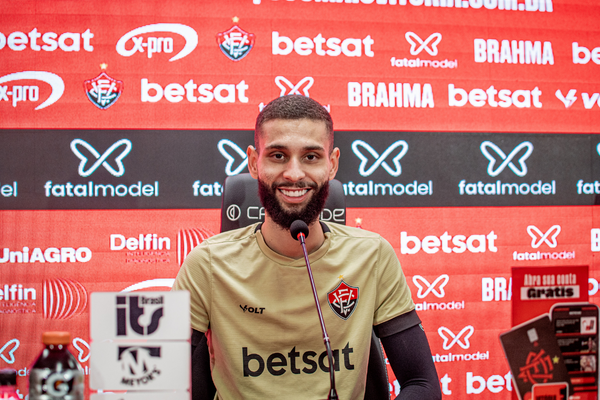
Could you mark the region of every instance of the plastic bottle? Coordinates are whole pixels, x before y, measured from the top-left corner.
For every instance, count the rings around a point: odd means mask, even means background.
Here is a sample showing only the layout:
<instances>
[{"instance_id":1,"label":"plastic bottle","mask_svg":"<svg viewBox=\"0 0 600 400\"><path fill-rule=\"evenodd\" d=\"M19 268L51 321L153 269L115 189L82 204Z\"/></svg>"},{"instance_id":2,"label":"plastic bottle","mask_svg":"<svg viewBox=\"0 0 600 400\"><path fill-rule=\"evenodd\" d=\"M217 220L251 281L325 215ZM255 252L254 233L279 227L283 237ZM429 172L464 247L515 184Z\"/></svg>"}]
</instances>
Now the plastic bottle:
<instances>
[{"instance_id":1,"label":"plastic bottle","mask_svg":"<svg viewBox=\"0 0 600 400\"><path fill-rule=\"evenodd\" d=\"M17 374L16 370L12 369L2 369L0 372L0 400L19 400L19 396L16 392L16 378Z\"/></svg>"},{"instance_id":2,"label":"plastic bottle","mask_svg":"<svg viewBox=\"0 0 600 400\"><path fill-rule=\"evenodd\" d=\"M74 356L66 349L71 340L70 332L46 332L41 336L45 347L33 365L31 369L29 380L29 400L84 400L84 376L81 368Z\"/></svg>"}]
</instances>

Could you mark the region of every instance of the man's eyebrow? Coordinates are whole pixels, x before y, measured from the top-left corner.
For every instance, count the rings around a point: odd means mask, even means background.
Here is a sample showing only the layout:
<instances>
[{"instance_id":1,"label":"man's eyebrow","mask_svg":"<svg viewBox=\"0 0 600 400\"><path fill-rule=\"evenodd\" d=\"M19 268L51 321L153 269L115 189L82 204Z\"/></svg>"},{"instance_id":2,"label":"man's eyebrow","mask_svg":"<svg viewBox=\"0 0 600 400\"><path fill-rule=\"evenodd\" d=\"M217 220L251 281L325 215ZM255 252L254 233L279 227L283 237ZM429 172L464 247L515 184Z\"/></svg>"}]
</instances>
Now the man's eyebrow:
<instances>
[{"instance_id":1,"label":"man's eyebrow","mask_svg":"<svg viewBox=\"0 0 600 400\"><path fill-rule=\"evenodd\" d=\"M265 147L265 150L285 150L289 149L289 147L284 145L275 143L276 144L272 144ZM317 145L309 145L311 146L306 146L302 148L305 151L323 151L325 150L323 146Z\"/></svg>"}]
</instances>

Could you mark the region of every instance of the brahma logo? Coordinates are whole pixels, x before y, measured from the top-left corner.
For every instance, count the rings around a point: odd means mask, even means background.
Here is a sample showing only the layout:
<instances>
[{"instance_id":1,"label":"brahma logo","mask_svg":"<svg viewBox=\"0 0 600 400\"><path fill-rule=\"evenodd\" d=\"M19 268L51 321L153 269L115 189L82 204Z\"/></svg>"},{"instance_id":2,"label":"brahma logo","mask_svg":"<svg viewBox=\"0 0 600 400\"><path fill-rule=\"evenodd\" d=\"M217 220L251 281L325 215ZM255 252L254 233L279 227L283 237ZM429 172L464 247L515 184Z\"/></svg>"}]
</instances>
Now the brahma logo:
<instances>
[{"instance_id":1,"label":"brahma logo","mask_svg":"<svg viewBox=\"0 0 600 400\"><path fill-rule=\"evenodd\" d=\"M414 56L419 55L423 50L431 56L438 56L438 45L442 39L442 34L438 32L431 34L424 41L420 36L413 32L406 32L405 38L410 45L410 54ZM422 67L443 68L457 68L458 64L457 60L452 61L447 59L443 60L431 60L418 58L414 59L391 57L390 62L392 67L399 67L418 68Z\"/></svg>"},{"instance_id":2,"label":"brahma logo","mask_svg":"<svg viewBox=\"0 0 600 400\"><path fill-rule=\"evenodd\" d=\"M561 225L554 225L544 232L534 225L528 225L526 230L531 239L530 245L533 249L537 249L544 245L554 250L558 245L557 237L561 232ZM575 259L575 250L572 251L548 252L526 252L520 253L516 251L513 252L513 260L517 261L550 260L560 260Z\"/></svg>"},{"instance_id":3,"label":"brahma logo","mask_svg":"<svg viewBox=\"0 0 600 400\"><path fill-rule=\"evenodd\" d=\"M45 319L70 319L81 314L86 310L88 293L84 286L80 283L70 279L58 278L48 279L43 281L43 311Z\"/></svg>"},{"instance_id":4,"label":"brahma logo","mask_svg":"<svg viewBox=\"0 0 600 400\"><path fill-rule=\"evenodd\" d=\"M552 48L552 43L548 41L543 42L539 41L532 42L532 41L515 40L509 41L510 40L484 39L474 39L474 50L475 62L480 63L488 62L489 63L496 63L523 64L554 65L554 58Z\"/></svg>"},{"instance_id":5,"label":"brahma logo","mask_svg":"<svg viewBox=\"0 0 600 400\"><path fill-rule=\"evenodd\" d=\"M457 335L452 330L442 325L438 330L438 334L443 340L442 346L444 350L449 350L457 344L461 349L468 350L471 346L469 340L475 331L473 326L469 325L461 329ZM489 360L489 351L483 352L478 351L474 353L452 354L454 353L442 354L436 354L432 356L434 362L472 361L485 360Z\"/></svg>"},{"instance_id":6,"label":"brahma logo","mask_svg":"<svg viewBox=\"0 0 600 400\"><path fill-rule=\"evenodd\" d=\"M35 85L16 85L10 86L1 84L21 80L36 80L44 82L51 86L51 93L49 97L35 108L35 110L41 110L53 104L61 98L64 92L65 86L61 77L53 73L42 71L23 71L10 74L0 77L0 102L5 101L12 102L12 107L17 107L19 102L33 102L39 100L39 96L40 88Z\"/></svg>"},{"instance_id":7,"label":"brahma logo","mask_svg":"<svg viewBox=\"0 0 600 400\"><path fill-rule=\"evenodd\" d=\"M177 237L178 243L177 256L178 262L181 267L185 258L190 252L193 248L200 244L205 240L212 236L215 236L213 232L205 228L191 228L180 230Z\"/></svg>"},{"instance_id":8,"label":"brahma logo","mask_svg":"<svg viewBox=\"0 0 600 400\"><path fill-rule=\"evenodd\" d=\"M391 83L387 84L383 82L373 83L375 82L348 82L348 106L353 107L378 107L431 108L435 107L434 97L431 84L427 83L423 84L417 83L412 84L408 83Z\"/></svg>"},{"instance_id":9,"label":"brahma logo","mask_svg":"<svg viewBox=\"0 0 600 400\"><path fill-rule=\"evenodd\" d=\"M412 280L414 284L418 289L417 296L420 300L431 294L438 298L444 298L446 294L444 288L449 281L449 276L446 274L442 274L431 283L425 278L419 275L413 276ZM440 310L457 310L466 308L464 300L462 301L454 301L438 303L433 303L425 301L421 303L415 303L415 308L417 311Z\"/></svg>"},{"instance_id":10,"label":"brahma logo","mask_svg":"<svg viewBox=\"0 0 600 400\"><path fill-rule=\"evenodd\" d=\"M141 35L158 32L171 33L181 35L185 40L185 46L174 56L169 59L170 62L183 58L191 53L196 47L198 43L198 36L195 30L188 26L174 23L158 23L137 28L127 33L118 40L116 47L118 54L125 57L129 57L138 52L142 53L147 52L147 57L151 59L153 54L157 54L163 52L169 54L173 52L174 48L174 42L172 37L148 37L146 42ZM125 49L130 39L133 43L133 48Z\"/></svg>"},{"instance_id":11,"label":"brahma logo","mask_svg":"<svg viewBox=\"0 0 600 400\"><path fill-rule=\"evenodd\" d=\"M482 302L495 301L510 301L512 297L512 278L498 277L490 278L492 277L482 277Z\"/></svg>"}]
</instances>

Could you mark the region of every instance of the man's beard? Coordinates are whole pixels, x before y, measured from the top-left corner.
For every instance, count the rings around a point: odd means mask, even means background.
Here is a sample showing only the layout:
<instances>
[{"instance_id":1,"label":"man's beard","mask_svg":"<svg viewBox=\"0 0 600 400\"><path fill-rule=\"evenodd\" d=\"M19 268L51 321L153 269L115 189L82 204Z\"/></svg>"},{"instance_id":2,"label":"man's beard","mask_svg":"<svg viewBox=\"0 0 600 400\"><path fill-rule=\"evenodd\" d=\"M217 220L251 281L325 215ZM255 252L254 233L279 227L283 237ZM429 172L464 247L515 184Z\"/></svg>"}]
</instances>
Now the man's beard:
<instances>
[{"instance_id":1,"label":"man's beard","mask_svg":"<svg viewBox=\"0 0 600 400\"><path fill-rule=\"evenodd\" d=\"M324 207L329 191L329 185L327 181L319 187L316 183L311 184L301 183L292 187L296 188L308 187L314 192L308 203L303 207L299 205L300 208L288 210L283 209L276 196L277 189L280 185L289 187L289 185L285 185L281 183L273 183L270 187L258 178L259 192L260 199L268 215L276 224L285 229L289 229L293 221L300 219L308 225L316 221Z\"/></svg>"}]
</instances>

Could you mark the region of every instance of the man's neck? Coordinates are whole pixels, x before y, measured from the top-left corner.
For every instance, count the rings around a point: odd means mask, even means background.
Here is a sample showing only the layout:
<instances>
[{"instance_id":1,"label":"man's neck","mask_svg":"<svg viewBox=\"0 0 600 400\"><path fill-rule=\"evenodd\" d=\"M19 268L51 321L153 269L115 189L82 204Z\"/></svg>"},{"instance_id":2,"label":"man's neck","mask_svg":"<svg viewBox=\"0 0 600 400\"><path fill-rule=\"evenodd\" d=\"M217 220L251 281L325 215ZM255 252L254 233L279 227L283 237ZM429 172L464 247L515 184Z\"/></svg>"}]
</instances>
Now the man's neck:
<instances>
[{"instance_id":1,"label":"man's neck","mask_svg":"<svg viewBox=\"0 0 600 400\"><path fill-rule=\"evenodd\" d=\"M300 242L292 238L289 229L285 229L280 226L271 220L267 215L264 222L261 227L261 232L266 244L277 253L287 257L296 259L304 257ZM309 254L315 251L321 247L325 239L323 230L318 220L309 225L309 233L305 240L307 251Z\"/></svg>"}]
</instances>

